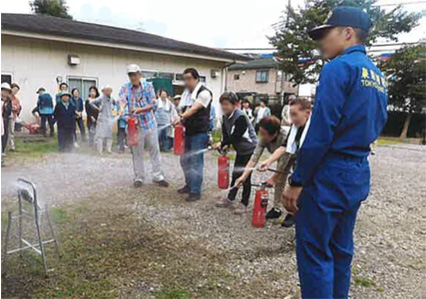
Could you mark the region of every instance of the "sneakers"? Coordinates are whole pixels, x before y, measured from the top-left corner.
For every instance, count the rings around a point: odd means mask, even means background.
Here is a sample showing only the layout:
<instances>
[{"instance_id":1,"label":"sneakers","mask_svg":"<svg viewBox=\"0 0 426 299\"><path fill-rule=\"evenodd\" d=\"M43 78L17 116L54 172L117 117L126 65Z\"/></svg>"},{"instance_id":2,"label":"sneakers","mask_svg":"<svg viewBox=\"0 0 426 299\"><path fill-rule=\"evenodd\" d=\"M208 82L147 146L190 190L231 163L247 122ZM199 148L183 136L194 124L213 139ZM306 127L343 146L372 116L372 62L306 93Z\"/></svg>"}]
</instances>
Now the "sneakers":
<instances>
[{"instance_id":1,"label":"sneakers","mask_svg":"<svg viewBox=\"0 0 426 299\"><path fill-rule=\"evenodd\" d=\"M234 202L230 200L226 197L224 198L222 198L216 202L215 206L221 208L232 208L234 206Z\"/></svg>"},{"instance_id":2,"label":"sneakers","mask_svg":"<svg viewBox=\"0 0 426 299\"><path fill-rule=\"evenodd\" d=\"M248 210L247 206L243 205L245 204L239 203L237 207L235 208L234 213L234 214L239 215L243 215L247 214Z\"/></svg>"},{"instance_id":3,"label":"sneakers","mask_svg":"<svg viewBox=\"0 0 426 299\"><path fill-rule=\"evenodd\" d=\"M288 228L294 225L295 223L295 216L291 215L292 214L287 214L283 222L282 223L282 227Z\"/></svg>"},{"instance_id":4,"label":"sneakers","mask_svg":"<svg viewBox=\"0 0 426 299\"><path fill-rule=\"evenodd\" d=\"M143 182L140 180L135 180L133 184L134 187L137 188L141 188L143 186Z\"/></svg>"},{"instance_id":5,"label":"sneakers","mask_svg":"<svg viewBox=\"0 0 426 299\"><path fill-rule=\"evenodd\" d=\"M153 184L154 183L160 186L161 187L169 187L169 183L163 179L164 180L160 180L156 181L158 180L153 180Z\"/></svg>"},{"instance_id":6,"label":"sneakers","mask_svg":"<svg viewBox=\"0 0 426 299\"><path fill-rule=\"evenodd\" d=\"M183 194L190 193L190 187L187 185L185 185L185 186L177 190L177 191L179 194Z\"/></svg>"},{"instance_id":7,"label":"sneakers","mask_svg":"<svg viewBox=\"0 0 426 299\"><path fill-rule=\"evenodd\" d=\"M185 200L188 202L194 202L201 199L201 195L199 194L193 193L189 193L188 197Z\"/></svg>"},{"instance_id":8,"label":"sneakers","mask_svg":"<svg viewBox=\"0 0 426 299\"><path fill-rule=\"evenodd\" d=\"M267 212L266 217L267 220L278 219L282 214L281 210L280 210L276 208L273 208L271 209Z\"/></svg>"}]
</instances>

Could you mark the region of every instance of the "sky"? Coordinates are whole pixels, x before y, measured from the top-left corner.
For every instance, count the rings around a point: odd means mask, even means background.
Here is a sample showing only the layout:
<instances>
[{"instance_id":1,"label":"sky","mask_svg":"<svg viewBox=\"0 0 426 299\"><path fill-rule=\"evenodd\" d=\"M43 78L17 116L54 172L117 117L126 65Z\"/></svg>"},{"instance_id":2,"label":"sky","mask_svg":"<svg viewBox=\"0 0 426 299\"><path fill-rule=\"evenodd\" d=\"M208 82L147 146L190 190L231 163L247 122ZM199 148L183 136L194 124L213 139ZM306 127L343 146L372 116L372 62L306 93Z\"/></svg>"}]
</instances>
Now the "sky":
<instances>
[{"instance_id":1,"label":"sky","mask_svg":"<svg viewBox=\"0 0 426 299\"><path fill-rule=\"evenodd\" d=\"M286 5L287 1L283 0L185 0L178 1L168 0L89 0L68 0L69 12L75 20L99 23L113 26L137 29L175 39L210 47L227 48L260 48L271 47L266 36L272 36L274 32L272 25L278 22ZM426 37L426 1L418 0L380 0L378 4L390 4L414 2L419 4L404 5L404 9L411 11L423 12L424 16L421 21L420 25L409 34L400 35L400 42L413 42ZM13 0L2 6L2 12L21 13L31 13L28 0ZM303 5L303 0L290 0L293 6ZM384 7L390 9L392 5Z\"/></svg>"}]
</instances>

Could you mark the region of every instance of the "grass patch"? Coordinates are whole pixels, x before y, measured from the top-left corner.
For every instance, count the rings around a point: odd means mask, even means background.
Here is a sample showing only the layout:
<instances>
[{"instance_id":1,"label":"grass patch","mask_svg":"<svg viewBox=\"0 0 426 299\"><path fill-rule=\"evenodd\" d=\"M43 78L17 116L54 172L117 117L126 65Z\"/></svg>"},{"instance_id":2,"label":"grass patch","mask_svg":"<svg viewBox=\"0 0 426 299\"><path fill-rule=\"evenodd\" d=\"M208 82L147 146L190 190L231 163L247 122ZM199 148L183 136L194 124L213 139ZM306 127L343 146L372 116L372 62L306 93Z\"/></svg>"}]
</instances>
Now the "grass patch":
<instances>
[{"instance_id":1,"label":"grass patch","mask_svg":"<svg viewBox=\"0 0 426 299\"><path fill-rule=\"evenodd\" d=\"M51 208L49 212L53 222L59 224L60 224L64 223L70 219L65 210L66 209L60 208Z\"/></svg>"},{"instance_id":2,"label":"grass patch","mask_svg":"<svg viewBox=\"0 0 426 299\"><path fill-rule=\"evenodd\" d=\"M196 242L184 240L175 235L159 229L149 223L127 207L136 200L141 200L139 195L134 193L132 189L114 190L121 195L119 200L110 196L110 190L104 190L97 194L89 195L86 202L60 207L51 208L50 213L57 230L61 247L62 258L59 260L52 245L46 246L49 269L53 269L48 278L44 278L42 264L31 255L24 254L26 262L17 258L9 259L9 274L2 280L2 297L19 298L29 295L35 298L142 298L149 295L154 295L158 298L207 298L232 297L229 290L217 287L217 285L226 285L233 280L223 268L221 256L210 252ZM146 198L154 198L158 191L154 188L146 191ZM193 286L205 283L205 287L192 290ZM3 234L6 226L2 226ZM186 253L190 248L190 254Z\"/></svg>"},{"instance_id":3,"label":"grass patch","mask_svg":"<svg viewBox=\"0 0 426 299\"><path fill-rule=\"evenodd\" d=\"M402 143L400 139L396 138L380 137L377 142L378 142L378 145L386 146L387 145L393 145L400 144Z\"/></svg>"},{"instance_id":4,"label":"grass patch","mask_svg":"<svg viewBox=\"0 0 426 299\"><path fill-rule=\"evenodd\" d=\"M156 297L159 299L189 299L190 297L189 293L188 292L184 290L175 289L169 290L171 289L162 289L157 293Z\"/></svg>"},{"instance_id":5,"label":"grass patch","mask_svg":"<svg viewBox=\"0 0 426 299\"><path fill-rule=\"evenodd\" d=\"M36 138L38 139L30 138L20 137L15 139L15 146L16 150L13 152L9 152L11 156L24 156L37 157L42 156L49 153L58 151L58 147L57 138Z\"/></svg>"},{"instance_id":6,"label":"grass patch","mask_svg":"<svg viewBox=\"0 0 426 299\"><path fill-rule=\"evenodd\" d=\"M357 286L367 287L367 288L371 287L375 287L376 285L375 281L371 279L364 277L359 276L355 276L354 279L356 287Z\"/></svg>"}]
</instances>

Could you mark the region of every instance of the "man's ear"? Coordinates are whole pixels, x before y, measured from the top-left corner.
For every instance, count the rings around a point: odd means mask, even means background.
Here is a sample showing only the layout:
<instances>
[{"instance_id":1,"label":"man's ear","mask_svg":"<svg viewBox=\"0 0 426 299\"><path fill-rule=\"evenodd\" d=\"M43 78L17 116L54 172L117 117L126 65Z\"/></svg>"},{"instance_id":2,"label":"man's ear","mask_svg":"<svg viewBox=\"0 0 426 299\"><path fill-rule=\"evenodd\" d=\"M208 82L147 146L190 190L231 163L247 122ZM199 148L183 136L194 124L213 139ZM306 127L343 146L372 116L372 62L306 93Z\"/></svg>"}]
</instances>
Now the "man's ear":
<instances>
[{"instance_id":1,"label":"man's ear","mask_svg":"<svg viewBox=\"0 0 426 299\"><path fill-rule=\"evenodd\" d=\"M355 36L355 32L353 28L351 27L346 27L344 28L344 32L345 40L347 41L351 40L351 38Z\"/></svg>"}]
</instances>

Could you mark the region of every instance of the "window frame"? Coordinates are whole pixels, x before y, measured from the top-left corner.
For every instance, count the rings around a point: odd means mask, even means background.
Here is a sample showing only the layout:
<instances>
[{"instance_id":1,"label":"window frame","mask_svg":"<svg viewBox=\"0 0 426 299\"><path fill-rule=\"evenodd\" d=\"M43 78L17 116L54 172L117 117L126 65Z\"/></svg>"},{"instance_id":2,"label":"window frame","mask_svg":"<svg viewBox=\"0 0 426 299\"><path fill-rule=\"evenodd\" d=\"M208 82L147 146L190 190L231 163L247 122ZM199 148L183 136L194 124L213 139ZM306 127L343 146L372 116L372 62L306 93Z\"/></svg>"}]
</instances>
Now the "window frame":
<instances>
[{"instance_id":1,"label":"window frame","mask_svg":"<svg viewBox=\"0 0 426 299\"><path fill-rule=\"evenodd\" d=\"M256 74L255 79L256 83L268 83L269 81L269 69L258 69L257 71L256 69ZM266 78L263 80L259 80L259 74L262 74L260 73L264 73L266 74Z\"/></svg>"}]
</instances>

